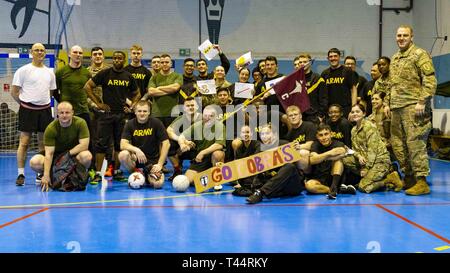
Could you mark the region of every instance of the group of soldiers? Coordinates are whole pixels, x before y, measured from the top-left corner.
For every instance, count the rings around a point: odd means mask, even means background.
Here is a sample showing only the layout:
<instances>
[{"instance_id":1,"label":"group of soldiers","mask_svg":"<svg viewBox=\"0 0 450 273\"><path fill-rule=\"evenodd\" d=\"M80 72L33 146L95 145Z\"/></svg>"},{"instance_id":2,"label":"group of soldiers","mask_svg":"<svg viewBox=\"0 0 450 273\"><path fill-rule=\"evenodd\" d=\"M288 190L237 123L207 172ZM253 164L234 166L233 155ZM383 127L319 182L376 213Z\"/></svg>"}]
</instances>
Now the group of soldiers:
<instances>
[{"instance_id":1,"label":"group of soldiers","mask_svg":"<svg viewBox=\"0 0 450 273\"><path fill-rule=\"evenodd\" d=\"M100 169L106 154L116 163L111 174L117 181L125 179L120 167L121 163L129 172L139 171L145 174L152 185L157 188L162 187L165 161L169 158L174 168L170 180L182 173L182 160L189 159L191 163L185 174L192 183L198 173L218 164L250 155L282 143L282 139L293 141L302 159L294 164L290 164L252 178L236 181L235 194L247 196L248 203L258 203L266 196L298 195L304 188L312 193L325 193L334 200L338 193L372 192L384 188L400 191L403 187L410 196L430 193L426 178L430 173L426 149L426 137L431 127L431 98L436 88L436 78L429 53L413 44L413 29L402 24L397 30L396 38L399 50L392 58L382 57L372 66L372 81L367 81L355 72L356 58L346 56L344 65L340 64L341 52L338 48L329 49L328 58L330 66L319 75L311 71L311 56L304 52L294 59L294 69L304 69L311 108L305 111L294 105L283 110L276 95L270 92L267 83L283 76L279 71L276 57L268 56L251 71L246 67L235 66L240 83L248 83L252 74L256 100L245 100L234 96L235 85L225 79L231 65L219 45L214 45L219 51L221 64L209 73L207 62L202 59L196 61L190 58L184 60L183 76L172 69L172 58L166 54L153 57L151 71L142 64L142 47L134 44L130 49L131 63L124 68L126 54L121 51L114 51L112 68L105 65L103 48L97 47L91 50L91 67L82 67L83 49L74 45L70 50L70 61L54 73L43 64L45 49L42 44L34 44L31 50L34 62L19 69L14 76L12 94L20 105L19 118L20 142L17 155L18 171L17 186L25 183L24 168L26 152L31 132L38 132L41 153L31 163L44 190L51 186L51 166L57 155L68 151L86 167L93 169L91 184L101 181ZM214 79L218 91L214 96L198 93L197 80ZM255 124L249 113L252 109L260 114L266 111L271 120L280 120L275 124L260 120ZM50 113L50 89L58 102L58 120L52 121ZM243 106L244 111L229 113L230 105ZM390 161L398 161L403 179L392 165ZM232 128L228 126L230 120L236 122ZM199 75L193 75L196 67Z\"/></svg>"}]
</instances>

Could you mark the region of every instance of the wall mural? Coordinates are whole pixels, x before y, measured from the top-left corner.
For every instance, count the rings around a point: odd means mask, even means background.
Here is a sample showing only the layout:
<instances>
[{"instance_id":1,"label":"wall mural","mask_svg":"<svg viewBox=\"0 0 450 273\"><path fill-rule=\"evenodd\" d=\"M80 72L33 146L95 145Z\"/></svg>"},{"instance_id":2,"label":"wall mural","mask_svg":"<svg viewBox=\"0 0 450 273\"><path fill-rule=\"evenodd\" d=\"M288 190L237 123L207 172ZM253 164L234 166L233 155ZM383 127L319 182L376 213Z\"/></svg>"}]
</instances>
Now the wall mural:
<instances>
[{"instance_id":1,"label":"wall mural","mask_svg":"<svg viewBox=\"0 0 450 273\"><path fill-rule=\"evenodd\" d=\"M24 19L19 37L19 38L23 36L27 30L37 6L37 0L17 0L12 7L10 17L12 25L14 29L17 29L17 23L16 21L18 13L23 9L25 9L25 14Z\"/></svg>"},{"instance_id":2,"label":"wall mural","mask_svg":"<svg viewBox=\"0 0 450 273\"><path fill-rule=\"evenodd\" d=\"M209 36L210 41L214 44L219 44L219 40L220 30L225 0L204 0L205 9L206 15L207 25Z\"/></svg>"}]
</instances>

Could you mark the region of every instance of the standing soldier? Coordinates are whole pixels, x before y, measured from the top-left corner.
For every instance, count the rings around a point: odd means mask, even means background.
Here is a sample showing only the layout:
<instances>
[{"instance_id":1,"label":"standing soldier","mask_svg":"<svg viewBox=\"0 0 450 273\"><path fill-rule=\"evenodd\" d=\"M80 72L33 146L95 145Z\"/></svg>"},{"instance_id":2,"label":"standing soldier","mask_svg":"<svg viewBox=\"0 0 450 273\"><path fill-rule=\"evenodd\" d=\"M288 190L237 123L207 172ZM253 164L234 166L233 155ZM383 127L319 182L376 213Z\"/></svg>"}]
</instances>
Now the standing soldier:
<instances>
[{"instance_id":1,"label":"standing soldier","mask_svg":"<svg viewBox=\"0 0 450 273\"><path fill-rule=\"evenodd\" d=\"M142 64L143 48L139 45L135 44L130 47L131 59L131 63L123 69L131 73L137 84L139 88L141 97L143 97L147 92L147 87L151 77L151 72Z\"/></svg>"},{"instance_id":2,"label":"standing soldier","mask_svg":"<svg viewBox=\"0 0 450 273\"><path fill-rule=\"evenodd\" d=\"M20 106L19 111L19 127L20 135L19 146L17 150L17 156L18 176L16 180L16 186L23 186L25 183L24 169L28 146L33 132L38 132L38 143L40 152L44 150L43 137L44 132L47 126L52 120L50 101L52 93L56 88L56 81L54 72L44 64L46 54L46 50L43 44L39 43L35 43L31 48L32 62L19 68L15 73L13 78L11 95ZM37 176L35 181L40 182L40 176Z\"/></svg>"},{"instance_id":3,"label":"standing soldier","mask_svg":"<svg viewBox=\"0 0 450 273\"><path fill-rule=\"evenodd\" d=\"M87 68L91 75L93 77L102 70L109 68L109 67L105 62L104 50L100 47L93 47L91 50L91 65ZM90 119L91 123L90 132L90 144L93 148L97 140L97 121L99 117L99 110L96 104L87 96L87 100L90 112ZM102 86L98 86L93 89L93 91L96 97L102 102ZM113 149L111 145L106 154L107 162L113 162ZM91 184L95 176L95 160L92 160L92 165L90 169L89 174L91 178ZM92 152L94 159L96 156L94 148L91 152ZM111 166L109 173L113 173L113 167Z\"/></svg>"},{"instance_id":4,"label":"standing soldier","mask_svg":"<svg viewBox=\"0 0 450 273\"><path fill-rule=\"evenodd\" d=\"M96 167L97 173L91 183L97 183L101 181L100 169L107 150L113 139L114 147L115 170L113 176L115 180L126 180L120 169L120 164L118 160L118 154L120 150L120 143L122 131L125 124L125 111L127 111L126 99L131 100L133 106L139 99L139 89L132 75L123 69L126 54L120 50L113 53L113 67L101 71L86 83L84 87L88 96L96 105L99 110L98 117L98 138L95 144L96 158ZM102 101L94 94L94 89L101 84L102 88Z\"/></svg>"},{"instance_id":5,"label":"standing soldier","mask_svg":"<svg viewBox=\"0 0 450 273\"><path fill-rule=\"evenodd\" d=\"M391 139L393 150L400 164L402 170L405 175L404 180L405 184L406 194L411 195L420 195L429 193L430 189L427 183L426 178L430 172L427 152L426 147L426 138L431 128L431 98L435 92L437 83L431 58L425 50L418 47L413 43L413 31L410 25L401 25L397 30L396 39L399 51L393 55L390 67L391 84L391 88L385 99L385 112L388 116L392 113L391 122Z\"/></svg>"}]
</instances>

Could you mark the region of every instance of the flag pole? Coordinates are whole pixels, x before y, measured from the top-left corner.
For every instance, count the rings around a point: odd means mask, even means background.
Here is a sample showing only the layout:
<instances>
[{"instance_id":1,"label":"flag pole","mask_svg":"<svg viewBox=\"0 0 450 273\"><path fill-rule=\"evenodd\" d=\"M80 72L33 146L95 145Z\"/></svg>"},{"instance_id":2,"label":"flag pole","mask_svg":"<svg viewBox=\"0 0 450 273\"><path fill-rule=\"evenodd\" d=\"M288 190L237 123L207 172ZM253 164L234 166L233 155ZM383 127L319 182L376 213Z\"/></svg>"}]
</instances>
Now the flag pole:
<instances>
[{"instance_id":1,"label":"flag pole","mask_svg":"<svg viewBox=\"0 0 450 273\"><path fill-rule=\"evenodd\" d=\"M273 89L273 87L277 84L275 84L268 89L261 93L255 97L249 100L248 98L239 108L232 112L227 115L222 120L222 122L226 120L241 110L249 105L249 104L258 99L262 96L268 92ZM293 72L286 76L286 78L297 72L299 70L294 70ZM302 67L301 69L303 69Z\"/></svg>"},{"instance_id":2,"label":"flag pole","mask_svg":"<svg viewBox=\"0 0 450 273\"><path fill-rule=\"evenodd\" d=\"M232 112L227 115L222 120L222 122L226 120L230 117L232 116L241 110L246 107L254 101L258 99L262 96L268 92L273 89L273 86L256 96L251 99L246 99L244 102L239 108Z\"/></svg>"}]
</instances>

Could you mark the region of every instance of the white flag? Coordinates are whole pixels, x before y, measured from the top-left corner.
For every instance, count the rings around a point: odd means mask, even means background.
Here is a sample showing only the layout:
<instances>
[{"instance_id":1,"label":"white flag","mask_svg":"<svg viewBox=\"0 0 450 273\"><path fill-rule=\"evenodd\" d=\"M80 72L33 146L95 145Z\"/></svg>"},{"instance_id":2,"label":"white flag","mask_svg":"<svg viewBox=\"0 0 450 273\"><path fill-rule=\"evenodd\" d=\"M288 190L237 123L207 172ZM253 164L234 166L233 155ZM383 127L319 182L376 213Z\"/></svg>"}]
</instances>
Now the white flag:
<instances>
[{"instance_id":1,"label":"white flag","mask_svg":"<svg viewBox=\"0 0 450 273\"><path fill-rule=\"evenodd\" d=\"M254 90L254 86L253 84L245 83L241 83L237 82L235 83L234 96L236 98L244 98L249 99L253 98Z\"/></svg>"},{"instance_id":2,"label":"white flag","mask_svg":"<svg viewBox=\"0 0 450 273\"><path fill-rule=\"evenodd\" d=\"M201 94L206 95L216 94L216 89L215 80L211 79L213 80L203 80L197 81L197 84L198 90Z\"/></svg>"},{"instance_id":3,"label":"white flag","mask_svg":"<svg viewBox=\"0 0 450 273\"><path fill-rule=\"evenodd\" d=\"M243 67L241 66L246 66L253 63L252 57L251 56L251 52L248 52L238 58L237 60L236 58L236 63L237 65Z\"/></svg>"},{"instance_id":4,"label":"white flag","mask_svg":"<svg viewBox=\"0 0 450 273\"><path fill-rule=\"evenodd\" d=\"M199 51L203 52L202 53L208 61L212 59L219 54L219 51L213 47L213 44L207 39L198 47Z\"/></svg>"},{"instance_id":5,"label":"white flag","mask_svg":"<svg viewBox=\"0 0 450 273\"><path fill-rule=\"evenodd\" d=\"M285 76L283 76L278 78L277 78L267 82L265 82L265 86L266 90L270 88L277 83L283 79L284 79ZM268 92L273 95L275 94L275 92L273 89Z\"/></svg>"}]
</instances>

